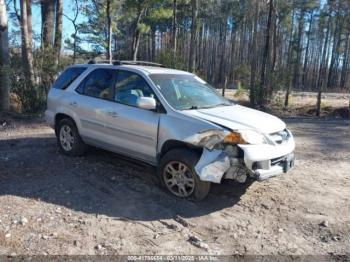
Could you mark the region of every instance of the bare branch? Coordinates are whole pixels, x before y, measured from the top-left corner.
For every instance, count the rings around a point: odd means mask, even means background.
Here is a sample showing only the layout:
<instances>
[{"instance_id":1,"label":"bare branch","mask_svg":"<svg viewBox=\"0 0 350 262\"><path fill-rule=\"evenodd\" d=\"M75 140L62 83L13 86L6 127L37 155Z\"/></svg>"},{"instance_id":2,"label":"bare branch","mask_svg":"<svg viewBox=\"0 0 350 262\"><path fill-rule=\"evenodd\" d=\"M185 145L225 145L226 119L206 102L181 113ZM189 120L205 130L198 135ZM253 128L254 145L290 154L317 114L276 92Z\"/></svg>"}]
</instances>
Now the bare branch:
<instances>
[{"instance_id":1,"label":"bare branch","mask_svg":"<svg viewBox=\"0 0 350 262\"><path fill-rule=\"evenodd\" d=\"M17 1L15 0L13 0L13 5L16 17L17 17L19 24L21 21L21 17L17 8Z\"/></svg>"}]
</instances>

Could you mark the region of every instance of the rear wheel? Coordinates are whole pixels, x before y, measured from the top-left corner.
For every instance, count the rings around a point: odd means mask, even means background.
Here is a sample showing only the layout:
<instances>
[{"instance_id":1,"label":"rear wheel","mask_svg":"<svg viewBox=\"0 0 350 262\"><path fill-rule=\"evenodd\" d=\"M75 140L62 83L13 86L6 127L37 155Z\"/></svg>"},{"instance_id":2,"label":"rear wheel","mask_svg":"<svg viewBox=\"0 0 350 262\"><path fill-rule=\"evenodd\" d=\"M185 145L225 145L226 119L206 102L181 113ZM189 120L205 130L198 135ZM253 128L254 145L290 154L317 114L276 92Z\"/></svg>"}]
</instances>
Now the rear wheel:
<instances>
[{"instance_id":1,"label":"rear wheel","mask_svg":"<svg viewBox=\"0 0 350 262\"><path fill-rule=\"evenodd\" d=\"M210 182L202 181L200 179L196 173L194 168L198 161L199 155L195 152L188 149L174 149L165 154L163 158L161 159L158 171L161 180L163 184L168 190L169 192L178 197L185 198L193 198L197 200L201 200L205 198L209 192L210 188Z\"/></svg>"},{"instance_id":2,"label":"rear wheel","mask_svg":"<svg viewBox=\"0 0 350 262\"><path fill-rule=\"evenodd\" d=\"M67 119L62 119L58 124L57 130L56 135L57 133L57 142L60 149L64 154L72 156L79 156L85 153L86 147L78 132L78 130L74 122L70 119L66 118Z\"/></svg>"}]
</instances>

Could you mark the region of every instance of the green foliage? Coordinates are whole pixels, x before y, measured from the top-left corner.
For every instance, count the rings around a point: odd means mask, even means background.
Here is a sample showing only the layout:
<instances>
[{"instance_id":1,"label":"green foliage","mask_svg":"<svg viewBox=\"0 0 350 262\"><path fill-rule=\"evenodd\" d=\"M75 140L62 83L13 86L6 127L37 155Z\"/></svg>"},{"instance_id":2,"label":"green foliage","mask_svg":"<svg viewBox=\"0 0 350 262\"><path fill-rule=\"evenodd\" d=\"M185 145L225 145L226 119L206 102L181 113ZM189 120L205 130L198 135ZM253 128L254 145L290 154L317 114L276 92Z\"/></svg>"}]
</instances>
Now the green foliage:
<instances>
[{"instance_id":1,"label":"green foliage","mask_svg":"<svg viewBox=\"0 0 350 262\"><path fill-rule=\"evenodd\" d=\"M23 112L26 113L33 113L45 110L47 93L54 80L59 72L68 65L72 63L72 59L69 57L61 57L60 62L57 66L54 62L55 60L53 49L48 48L44 50L39 49L34 52L35 86L31 89L27 86L23 72L22 65L22 59L21 55L13 50L11 50L10 61L11 66L10 79L11 92L15 93L18 97L21 103Z\"/></svg>"},{"instance_id":2,"label":"green foliage","mask_svg":"<svg viewBox=\"0 0 350 262\"><path fill-rule=\"evenodd\" d=\"M106 52L108 44L107 33L107 15L106 11L107 7L107 0L96 0L94 1L86 1L82 7L82 11L83 15L88 19L79 25L79 34L83 36L78 39L80 43L88 43L96 55ZM112 29L114 33L117 33L117 23L119 18L118 11L121 5L120 1L111 1L110 11L112 20Z\"/></svg>"},{"instance_id":3,"label":"green foliage","mask_svg":"<svg viewBox=\"0 0 350 262\"><path fill-rule=\"evenodd\" d=\"M137 26L137 30L143 34L149 32L150 28L150 26L144 23L139 23Z\"/></svg>"},{"instance_id":4,"label":"green foliage","mask_svg":"<svg viewBox=\"0 0 350 262\"><path fill-rule=\"evenodd\" d=\"M154 6L156 7L151 8L149 12L147 14L147 20L154 22L163 22L171 18L173 14L171 8L167 8L164 6L158 6L160 7Z\"/></svg>"},{"instance_id":5,"label":"green foliage","mask_svg":"<svg viewBox=\"0 0 350 262\"><path fill-rule=\"evenodd\" d=\"M259 98L260 83L256 82L254 85L249 87L250 88L250 92L249 97L250 97L250 101L255 101L256 104Z\"/></svg>"},{"instance_id":6,"label":"green foliage","mask_svg":"<svg viewBox=\"0 0 350 262\"><path fill-rule=\"evenodd\" d=\"M167 28L171 22L172 14L172 10L169 4L164 1L161 5L157 4L150 5L145 16L143 20L151 29L155 30L156 28L163 29Z\"/></svg>"},{"instance_id":7,"label":"green foliage","mask_svg":"<svg viewBox=\"0 0 350 262\"><path fill-rule=\"evenodd\" d=\"M277 69L270 77L270 83L272 86L274 91L283 90L289 83L291 77L290 72L287 71L282 69Z\"/></svg>"},{"instance_id":8,"label":"green foliage","mask_svg":"<svg viewBox=\"0 0 350 262\"><path fill-rule=\"evenodd\" d=\"M156 61L166 66L166 67L173 68L181 70L186 70L187 66L187 62L186 59L179 54L176 54L175 56L175 60L174 58L172 50L164 50L157 54Z\"/></svg>"},{"instance_id":9,"label":"green foliage","mask_svg":"<svg viewBox=\"0 0 350 262\"><path fill-rule=\"evenodd\" d=\"M282 96L281 94L275 95L275 96L271 102L270 101L270 105L280 108L284 108L285 97L284 92ZM292 98L291 93L288 98L289 104L290 107L292 103L291 96Z\"/></svg>"},{"instance_id":10,"label":"green foliage","mask_svg":"<svg viewBox=\"0 0 350 262\"><path fill-rule=\"evenodd\" d=\"M10 64L11 68L10 77L10 92L15 93L18 97L20 101L22 109L24 113L31 112L35 112L40 109L41 106L37 102L37 97L35 89L30 89L27 87L25 79L22 68L22 61L21 54L17 53L12 49L10 49Z\"/></svg>"},{"instance_id":11,"label":"green foliage","mask_svg":"<svg viewBox=\"0 0 350 262\"><path fill-rule=\"evenodd\" d=\"M244 88L242 86L241 81L237 81L237 87L236 91L234 95L235 98L241 98L243 96L244 92Z\"/></svg>"},{"instance_id":12,"label":"green foliage","mask_svg":"<svg viewBox=\"0 0 350 262\"><path fill-rule=\"evenodd\" d=\"M241 64L233 69L233 72L235 80L239 81L243 87L245 87L249 86L250 76L250 65L246 64Z\"/></svg>"},{"instance_id":13,"label":"green foliage","mask_svg":"<svg viewBox=\"0 0 350 262\"><path fill-rule=\"evenodd\" d=\"M320 106L321 112L324 111L327 106L326 101L325 103L322 99Z\"/></svg>"}]
</instances>

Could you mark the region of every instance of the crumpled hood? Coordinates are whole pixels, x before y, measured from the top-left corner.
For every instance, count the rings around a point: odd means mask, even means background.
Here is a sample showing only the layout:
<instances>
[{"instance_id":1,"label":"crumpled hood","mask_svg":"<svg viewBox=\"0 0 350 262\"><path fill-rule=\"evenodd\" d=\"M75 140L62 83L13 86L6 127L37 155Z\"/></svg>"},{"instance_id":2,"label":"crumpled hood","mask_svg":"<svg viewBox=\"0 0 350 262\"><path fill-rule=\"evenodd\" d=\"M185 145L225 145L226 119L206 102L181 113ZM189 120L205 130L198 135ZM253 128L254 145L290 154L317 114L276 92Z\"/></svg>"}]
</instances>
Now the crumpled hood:
<instances>
[{"instance_id":1,"label":"crumpled hood","mask_svg":"<svg viewBox=\"0 0 350 262\"><path fill-rule=\"evenodd\" d=\"M225 106L207 109L189 110L181 111L185 114L198 117L233 130L242 129L254 129L260 132L265 134L269 134L280 131L286 128L286 126L284 122L278 118L272 115L256 110L246 107L238 105L234 105L230 106Z\"/></svg>"}]
</instances>

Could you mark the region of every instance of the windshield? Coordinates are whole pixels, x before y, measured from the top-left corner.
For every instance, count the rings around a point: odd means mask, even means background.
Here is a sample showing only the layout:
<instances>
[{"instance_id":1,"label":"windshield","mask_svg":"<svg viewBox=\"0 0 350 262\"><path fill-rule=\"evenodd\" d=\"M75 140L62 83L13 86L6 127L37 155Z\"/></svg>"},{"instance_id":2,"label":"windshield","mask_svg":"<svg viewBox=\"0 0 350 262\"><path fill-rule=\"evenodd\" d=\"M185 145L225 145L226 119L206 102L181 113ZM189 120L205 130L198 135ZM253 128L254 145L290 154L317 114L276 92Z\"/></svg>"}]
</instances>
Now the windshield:
<instances>
[{"instance_id":1,"label":"windshield","mask_svg":"<svg viewBox=\"0 0 350 262\"><path fill-rule=\"evenodd\" d=\"M161 92L164 97L168 102L171 106L178 110L198 109L205 108L210 108L220 106L224 106L231 105L232 103L217 93L217 91L204 81L198 77L194 75L159 74L151 74L150 77L156 85Z\"/></svg>"}]
</instances>

